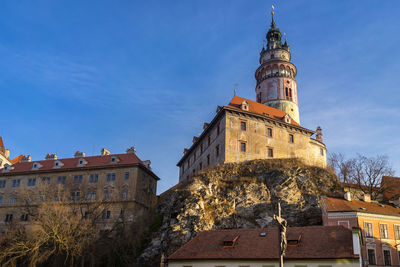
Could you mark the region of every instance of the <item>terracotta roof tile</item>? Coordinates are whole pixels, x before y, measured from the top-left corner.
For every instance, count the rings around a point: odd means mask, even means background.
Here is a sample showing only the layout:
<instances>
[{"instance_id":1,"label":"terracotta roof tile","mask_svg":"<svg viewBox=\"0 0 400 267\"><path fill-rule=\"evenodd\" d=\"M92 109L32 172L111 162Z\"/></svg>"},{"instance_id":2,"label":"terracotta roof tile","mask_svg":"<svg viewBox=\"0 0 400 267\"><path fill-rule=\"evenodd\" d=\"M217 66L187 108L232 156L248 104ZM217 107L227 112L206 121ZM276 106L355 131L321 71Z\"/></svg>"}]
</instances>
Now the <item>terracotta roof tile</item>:
<instances>
[{"instance_id":1,"label":"terracotta roof tile","mask_svg":"<svg viewBox=\"0 0 400 267\"><path fill-rule=\"evenodd\" d=\"M256 229L233 229L206 231L200 233L195 237L172 254L168 259L173 260L196 259L278 259L279 255L278 228L258 228ZM300 240L297 246L288 246L285 259L319 259L358 258L353 253L352 231L341 226L310 226L308 227L289 227L287 237L293 236ZM224 246L224 242L227 237L231 239L236 236L237 238L233 246ZM261 233L266 233L265 237L260 236Z\"/></svg>"},{"instance_id":2,"label":"terracotta roof tile","mask_svg":"<svg viewBox=\"0 0 400 267\"><path fill-rule=\"evenodd\" d=\"M241 105L243 101L247 101L249 105L249 111L250 113L254 113L259 115L263 115L268 114L269 117L279 120L282 120L287 113L281 110L273 108L268 106L251 100L236 96L234 96L231 101L227 106L228 107L233 108L238 110L242 110ZM291 124L298 126L299 126L299 124L293 120L291 120Z\"/></svg>"},{"instance_id":3,"label":"terracotta roof tile","mask_svg":"<svg viewBox=\"0 0 400 267\"><path fill-rule=\"evenodd\" d=\"M78 167L78 163L80 158L69 158L59 159L56 161L61 161L64 165L58 168L54 168L54 164L56 160L46 160L27 162L18 162L12 165L13 169L7 172L7 174L15 174L19 173L32 172L33 164L38 163L43 166L37 170L37 172L46 171L65 170L87 168L94 167L117 166L131 164L140 164L144 166L143 162L138 158L136 154L132 153L128 153L124 154L117 154L101 156L94 156L82 157L88 163L81 167ZM112 156L116 156L119 160L118 162L112 164L111 160Z\"/></svg>"},{"instance_id":4,"label":"terracotta roof tile","mask_svg":"<svg viewBox=\"0 0 400 267\"><path fill-rule=\"evenodd\" d=\"M324 197L324 202L328 212L350 212L355 211L359 212L368 213L399 216L400 218L400 208L397 208L390 205L383 205L379 203L373 202L366 202L358 200L352 200L350 201L340 198Z\"/></svg>"},{"instance_id":5,"label":"terracotta roof tile","mask_svg":"<svg viewBox=\"0 0 400 267\"><path fill-rule=\"evenodd\" d=\"M11 164L15 164L21 162L21 161L23 157L23 155L20 155L16 157L15 158L10 160Z\"/></svg>"},{"instance_id":6,"label":"terracotta roof tile","mask_svg":"<svg viewBox=\"0 0 400 267\"><path fill-rule=\"evenodd\" d=\"M400 197L400 177L396 177L384 176L382 178L381 186L384 188L383 193L383 200L385 201L399 199Z\"/></svg>"}]
</instances>

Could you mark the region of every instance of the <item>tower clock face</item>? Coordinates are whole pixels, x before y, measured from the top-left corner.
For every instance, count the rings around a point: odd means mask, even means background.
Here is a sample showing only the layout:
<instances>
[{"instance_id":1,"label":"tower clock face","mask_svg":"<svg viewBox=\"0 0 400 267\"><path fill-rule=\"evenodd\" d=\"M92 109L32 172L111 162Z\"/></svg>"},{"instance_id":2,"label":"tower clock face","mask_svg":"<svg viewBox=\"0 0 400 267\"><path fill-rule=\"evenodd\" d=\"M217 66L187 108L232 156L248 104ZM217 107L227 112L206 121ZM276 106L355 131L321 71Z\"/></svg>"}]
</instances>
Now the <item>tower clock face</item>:
<instances>
[{"instance_id":1,"label":"tower clock face","mask_svg":"<svg viewBox=\"0 0 400 267\"><path fill-rule=\"evenodd\" d=\"M281 54L281 58L284 59L286 59L286 56L283 54Z\"/></svg>"}]
</instances>

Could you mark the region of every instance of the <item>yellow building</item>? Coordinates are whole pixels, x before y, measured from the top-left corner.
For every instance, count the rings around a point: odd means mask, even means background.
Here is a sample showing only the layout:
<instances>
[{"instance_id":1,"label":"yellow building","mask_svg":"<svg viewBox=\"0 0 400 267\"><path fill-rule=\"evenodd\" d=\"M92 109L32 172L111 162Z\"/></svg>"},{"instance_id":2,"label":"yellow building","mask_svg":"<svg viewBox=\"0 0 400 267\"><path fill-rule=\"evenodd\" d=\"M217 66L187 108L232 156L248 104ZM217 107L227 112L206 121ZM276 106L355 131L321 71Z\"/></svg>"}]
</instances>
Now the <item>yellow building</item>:
<instances>
[{"instance_id":1,"label":"yellow building","mask_svg":"<svg viewBox=\"0 0 400 267\"><path fill-rule=\"evenodd\" d=\"M35 206L43 201L51 200L60 196L49 193L50 189L59 188L68 198L70 203L75 205L96 203L101 202L106 203L100 223L106 228L109 222L113 222L123 215L126 221L132 221L150 212L156 203L156 188L159 178L151 171L149 161L141 161L137 156L134 148L129 148L125 154L111 154L103 148L101 155L86 157L84 153L76 152L74 158L68 158L58 159L56 155L47 155L46 160L36 161L31 161L30 157L24 157L22 161L11 165L7 165L0 170L0 229L10 223L29 220L21 205L26 205L22 201L27 192L31 195L29 205Z\"/></svg>"},{"instance_id":2,"label":"yellow building","mask_svg":"<svg viewBox=\"0 0 400 267\"><path fill-rule=\"evenodd\" d=\"M244 161L255 159L282 158L300 158L304 163L321 167L326 167L326 148L323 142L322 131L319 126L315 132L300 126L300 119L297 94L297 84L296 80L297 68L290 62L291 56L289 46L286 41L282 44L281 33L272 19L271 27L266 35L267 47L263 47L260 56L260 64L255 74L257 84L255 89L257 101L254 101L236 96L226 106L218 107L216 117L209 123L204 123L203 130L200 136L193 137L193 145L188 149L184 149L184 155L177 164L180 169L179 182L184 181L195 175L198 171L213 165ZM315 138L311 138L315 134Z\"/></svg>"}]
</instances>

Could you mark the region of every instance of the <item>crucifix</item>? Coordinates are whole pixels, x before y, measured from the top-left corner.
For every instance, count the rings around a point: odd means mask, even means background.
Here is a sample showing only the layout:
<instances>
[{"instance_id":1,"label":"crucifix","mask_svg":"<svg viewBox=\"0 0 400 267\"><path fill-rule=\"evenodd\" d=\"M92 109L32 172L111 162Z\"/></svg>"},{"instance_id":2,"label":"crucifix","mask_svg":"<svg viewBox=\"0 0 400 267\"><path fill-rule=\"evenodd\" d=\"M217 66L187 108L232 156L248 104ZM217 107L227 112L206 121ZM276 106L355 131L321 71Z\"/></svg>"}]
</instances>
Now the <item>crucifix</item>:
<instances>
[{"instance_id":1,"label":"crucifix","mask_svg":"<svg viewBox=\"0 0 400 267\"><path fill-rule=\"evenodd\" d=\"M279 226L279 236L280 248L279 252L280 260L280 267L283 267L283 257L285 254L285 253L287 246L286 232L287 230L287 221L283 218L281 216L281 209L280 202L278 202L278 215L277 217L274 213L274 219L278 222Z\"/></svg>"}]
</instances>

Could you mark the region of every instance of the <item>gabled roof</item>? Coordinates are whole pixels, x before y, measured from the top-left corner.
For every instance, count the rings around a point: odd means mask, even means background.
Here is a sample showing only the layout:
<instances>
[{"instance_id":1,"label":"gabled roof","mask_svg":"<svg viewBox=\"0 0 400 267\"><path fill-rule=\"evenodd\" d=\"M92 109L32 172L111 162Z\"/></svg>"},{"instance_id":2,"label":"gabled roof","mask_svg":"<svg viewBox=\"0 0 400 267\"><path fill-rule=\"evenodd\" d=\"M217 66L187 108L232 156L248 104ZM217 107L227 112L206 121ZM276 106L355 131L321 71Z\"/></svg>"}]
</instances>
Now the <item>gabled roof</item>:
<instances>
[{"instance_id":1,"label":"gabled roof","mask_svg":"<svg viewBox=\"0 0 400 267\"><path fill-rule=\"evenodd\" d=\"M358 200L353 200L349 201L342 198L324 197L324 202L328 212L357 212L377 214L387 215L394 216L399 216L400 220L400 208L397 208L390 205L386 205L374 202L366 202Z\"/></svg>"},{"instance_id":2,"label":"gabled roof","mask_svg":"<svg viewBox=\"0 0 400 267\"><path fill-rule=\"evenodd\" d=\"M400 177L396 177L384 176L382 178L381 187L383 187L384 188L383 193L383 200L385 201L394 200L398 200L400 197Z\"/></svg>"},{"instance_id":3,"label":"gabled roof","mask_svg":"<svg viewBox=\"0 0 400 267\"><path fill-rule=\"evenodd\" d=\"M278 228L257 228L255 229L233 229L206 231L201 232L171 255L168 259L171 260L237 259L279 259L279 235ZM289 227L287 231L288 240L291 236L299 240L297 245L287 247L285 259L331 259L358 258L358 255L354 255L353 248L352 231L342 226L310 226L308 227ZM228 241L232 241L232 246L227 246ZM262 233L267 234L262 237Z\"/></svg>"},{"instance_id":4,"label":"gabled roof","mask_svg":"<svg viewBox=\"0 0 400 267\"><path fill-rule=\"evenodd\" d=\"M22 158L23 160L23 155L20 155L16 157L15 158L10 160L11 164L15 164L21 162Z\"/></svg>"},{"instance_id":5,"label":"gabled roof","mask_svg":"<svg viewBox=\"0 0 400 267\"><path fill-rule=\"evenodd\" d=\"M79 165L79 161L81 158L68 158L53 160L46 160L27 162L18 162L12 165L13 169L5 173L0 173L0 175L5 175L20 174L36 172L44 172L74 170L93 168L110 167L114 166L116 167L120 166L133 165L139 165L143 167L157 179L160 179L150 170L149 170L137 156L135 153L127 153L125 154L116 154L100 156L93 156L83 157L83 159L88 163L84 165ZM56 168L54 166L55 161L60 161L64 164ZM35 170L32 169L35 163L41 167ZM112 157L116 157L120 160L112 162Z\"/></svg>"},{"instance_id":6,"label":"gabled roof","mask_svg":"<svg viewBox=\"0 0 400 267\"><path fill-rule=\"evenodd\" d=\"M254 113L260 115L264 115L264 117L267 113L269 117L279 120L283 120L283 119L287 113L283 111L251 100L244 98L236 96L235 95L227 106L234 109L241 110L241 105L243 101L247 101L249 105L249 111L247 112ZM299 124L292 119L291 120L291 124L298 126L300 126Z\"/></svg>"}]
</instances>

